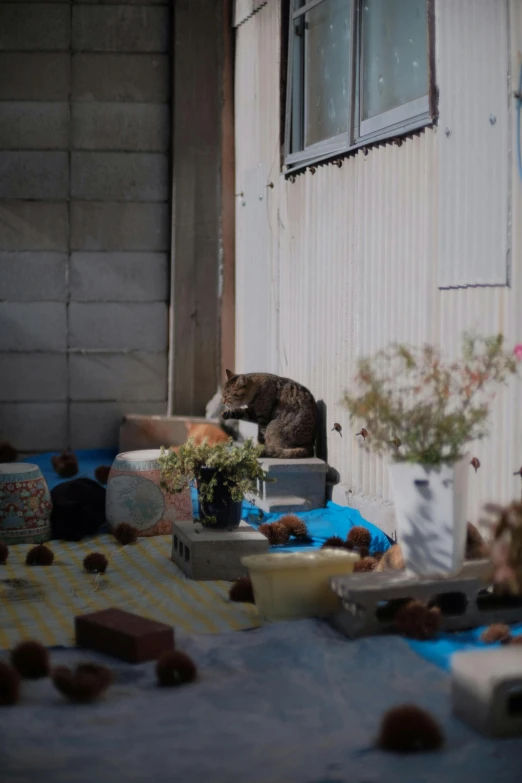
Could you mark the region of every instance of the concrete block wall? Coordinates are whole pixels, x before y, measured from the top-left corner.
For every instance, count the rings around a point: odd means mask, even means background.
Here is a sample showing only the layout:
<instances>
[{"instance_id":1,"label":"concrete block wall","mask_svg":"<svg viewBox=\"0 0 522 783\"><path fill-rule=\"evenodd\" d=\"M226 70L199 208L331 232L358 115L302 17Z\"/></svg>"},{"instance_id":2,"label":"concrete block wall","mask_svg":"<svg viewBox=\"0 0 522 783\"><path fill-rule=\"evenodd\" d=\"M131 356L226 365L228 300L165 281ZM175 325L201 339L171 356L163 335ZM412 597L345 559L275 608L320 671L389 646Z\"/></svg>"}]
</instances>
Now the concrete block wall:
<instances>
[{"instance_id":1,"label":"concrete block wall","mask_svg":"<svg viewBox=\"0 0 522 783\"><path fill-rule=\"evenodd\" d=\"M0 440L7 439L23 452L116 446L120 419L124 413L166 413L167 375L171 165L171 10L169 0L30 0L0 1Z\"/></svg>"}]
</instances>

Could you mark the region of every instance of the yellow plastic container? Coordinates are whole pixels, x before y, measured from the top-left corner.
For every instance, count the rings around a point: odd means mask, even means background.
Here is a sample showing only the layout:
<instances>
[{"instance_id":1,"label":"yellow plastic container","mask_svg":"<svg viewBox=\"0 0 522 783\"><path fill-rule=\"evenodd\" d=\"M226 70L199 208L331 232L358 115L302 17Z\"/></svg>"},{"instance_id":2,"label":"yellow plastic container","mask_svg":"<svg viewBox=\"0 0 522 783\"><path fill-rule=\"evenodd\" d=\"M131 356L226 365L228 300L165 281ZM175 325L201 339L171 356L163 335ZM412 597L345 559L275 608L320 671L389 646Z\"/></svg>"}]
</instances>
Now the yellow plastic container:
<instances>
[{"instance_id":1,"label":"yellow plastic container","mask_svg":"<svg viewBox=\"0 0 522 783\"><path fill-rule=\"evenodd\" d=\"M249 570L257 607L261 615L268 620L277 620L328 616L334 613L339 605L339 599L330 588L329 582L332 577L350 574L359 558L358 554L343 549L321 549L310 552L281 554L266 554L245 556L241 561Z\"/></svg>"}]
</instances>

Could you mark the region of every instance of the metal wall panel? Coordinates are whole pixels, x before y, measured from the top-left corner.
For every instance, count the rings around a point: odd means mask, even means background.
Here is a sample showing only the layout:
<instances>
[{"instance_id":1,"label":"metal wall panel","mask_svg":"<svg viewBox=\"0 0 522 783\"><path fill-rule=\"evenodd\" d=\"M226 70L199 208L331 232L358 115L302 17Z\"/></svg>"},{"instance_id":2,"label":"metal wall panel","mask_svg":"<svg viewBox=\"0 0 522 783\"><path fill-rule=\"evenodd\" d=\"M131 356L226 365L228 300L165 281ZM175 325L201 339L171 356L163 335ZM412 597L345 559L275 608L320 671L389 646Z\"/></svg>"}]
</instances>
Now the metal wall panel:
<instances>
[{"instance_id":1,"label":"metal wall panel","mask_svg":"<svg viewBox=\"0 0 522 783\"><path fill-rule=\"evenodd\" d=\"M271 340L268 353L254 350L238 337L238 355L248 368L267 360L272 370L292 377L308 386L327 406L328 460L355 494L387 501L390 497L386 465L382 460L366 455L339 400L354 376L356 357L378 350L390 341L435 342L449 355L457 355L462 331L473 327L486 334L502 330L510 342L522 342L521 221L513 221L512 286L439 290L440 211L456 209L463 194L454 180L445 184L439 173L444 128L426 130L407 139L401 146L387 144L347 157L339 168L335 163L298 176L293 183L281 176L279 164L280 115L279 90L279 2L269 0L269 4L238 29L236 56L236 141L237 193L242 193L250 171L264 163L268 181L266 210L255 212L265 225L271 269L270 304ZM483 501L508 499L520 494L520 480L512 474L522 463L522 411L518 384L497 393L492 417L490 438L472 449L483 465L477 474L470 475L470 519L476 519ZM237 302L246 303L259 293L248 287L246 270L251 262L243 237L244 230L254 231L237 195ZM521 62L522 23L519 0L512 0L512 48L517 73ZM485 246L497 248L497 223L489 223L479 210L472 224ZM483 13L473 12L473 27L480 38L488 36L490 4L479 0ZM474 61L454 69L452 90L464 94ZM487 45L490 64L506 61L506 42L495 36L496 46ZM519 215L522 204L518 175L513 174L513 215ZM490 105L477 90L472 99L487 113ZM331 431L334 421L342 424L343 438ZM464 180L471 181L467 168L476 162L465 159ZM251 315L248 306L243 307L245 322ZM475 46L474 57L483 57ZM503 198L507 204L507 182Z\"/></svg>"}]
</instances>

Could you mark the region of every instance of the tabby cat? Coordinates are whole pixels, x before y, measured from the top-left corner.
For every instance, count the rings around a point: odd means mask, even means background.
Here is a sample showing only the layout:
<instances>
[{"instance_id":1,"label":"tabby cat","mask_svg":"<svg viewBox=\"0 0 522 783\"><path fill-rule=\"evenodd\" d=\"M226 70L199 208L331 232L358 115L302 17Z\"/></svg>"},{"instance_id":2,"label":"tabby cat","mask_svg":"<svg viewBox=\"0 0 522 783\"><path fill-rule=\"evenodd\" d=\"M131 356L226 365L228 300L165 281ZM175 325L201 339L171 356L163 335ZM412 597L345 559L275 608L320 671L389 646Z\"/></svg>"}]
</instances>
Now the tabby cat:
<instances>
[{"instance_id":1,"label":"tabby cat","mask_svg":"<svg viewBox=\"0 0 522 783\"><path fill-rule=\"evenodd\" d=\"M235 374L227 370L227 381L222 392L222 401L225 408L222 414L223 419L240 419L258 424L258 442L264 446L263 457L291 459L313 457L317 430L318 410L316 402L310 391L300 384L289 379L265 373Z\"/></svg>"}]
</instances>

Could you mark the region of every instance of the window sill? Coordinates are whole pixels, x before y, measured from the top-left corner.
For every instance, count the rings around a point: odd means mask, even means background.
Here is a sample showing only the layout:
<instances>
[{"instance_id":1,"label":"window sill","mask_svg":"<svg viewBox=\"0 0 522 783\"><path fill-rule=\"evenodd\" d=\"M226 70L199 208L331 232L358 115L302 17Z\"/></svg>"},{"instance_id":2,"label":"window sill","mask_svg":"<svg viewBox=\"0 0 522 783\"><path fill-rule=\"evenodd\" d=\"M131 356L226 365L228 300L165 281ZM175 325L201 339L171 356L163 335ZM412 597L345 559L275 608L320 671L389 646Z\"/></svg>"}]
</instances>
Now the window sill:
<instances>
[{"instance_id":1,"label":"window sill","mask_svg":"<svg viewBox=\"0 0 522 783\"><path fill-rule=\"evenodd\" d=\"M312 157L309 150L289 156L285 160L283 171L285 178L289 178L304 172L308 168L326 164L342 159L364 148L368 148L386 142L392 142L397 139L407 137L416 133L421 130L434 125L434 119L428 114L424 114L404 123L399 123L392 128L388 127L384 130L362 138L352 145L342 149L338 147L334 150L325 148L321 155L318 149Z\"/></svg>"}]
</instances>

